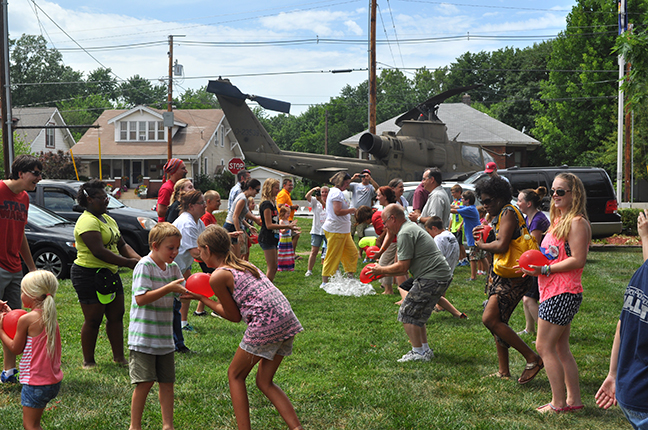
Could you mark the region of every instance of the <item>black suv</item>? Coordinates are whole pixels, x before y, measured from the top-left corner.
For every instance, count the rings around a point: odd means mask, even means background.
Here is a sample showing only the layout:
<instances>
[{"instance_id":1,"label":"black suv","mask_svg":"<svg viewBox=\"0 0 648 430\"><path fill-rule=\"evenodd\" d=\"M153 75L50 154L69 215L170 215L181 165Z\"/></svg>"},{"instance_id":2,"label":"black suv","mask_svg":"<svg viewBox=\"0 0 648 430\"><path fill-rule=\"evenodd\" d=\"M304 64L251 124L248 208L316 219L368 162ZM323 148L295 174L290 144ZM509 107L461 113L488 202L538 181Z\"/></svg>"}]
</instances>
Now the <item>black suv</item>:
<instances>
[{"instance_id":1,"label":"black suv","mask_svg":"<svg viewBox=\"0 0 648 430\"><path fill-rule=\"evenodd\" d=\"M41 180L34 191L28 192L30 201L48 209L71 222L75 222L84 210L77 205L76 198L79 188L84 182L69 180ZM151 212L129 207L123 204L118 200L111 196L108 206L108 213L116 222L125 241L140 255L147 255L149 251L148 240L149 231L157 222L157 215Z\"/></svg>"},{"instance_id":2,"label":"black suv","mask_svg":"<svg viewBox=\"0 0 648 430\"><path fill-rule=\"evenodd\" d=\"M605 237L622 232L621 216L617 213L618 205L612 183L605 169L594 167L572 167L564 165L555 167L525 167L521 168L515 167L500 170L496 173L510 180L514 196L521 190L529 188L533 189L543 186L550 190L554 178L557 174L567 172L572 173L579 177L583 183L587 194L587 214L591 223L593 237ZM488 177L484 172L477 172L466 180L466 184L476 184L480 179ZM548 210L548 197L542 210Z\"/></svg>"}]
</instances>

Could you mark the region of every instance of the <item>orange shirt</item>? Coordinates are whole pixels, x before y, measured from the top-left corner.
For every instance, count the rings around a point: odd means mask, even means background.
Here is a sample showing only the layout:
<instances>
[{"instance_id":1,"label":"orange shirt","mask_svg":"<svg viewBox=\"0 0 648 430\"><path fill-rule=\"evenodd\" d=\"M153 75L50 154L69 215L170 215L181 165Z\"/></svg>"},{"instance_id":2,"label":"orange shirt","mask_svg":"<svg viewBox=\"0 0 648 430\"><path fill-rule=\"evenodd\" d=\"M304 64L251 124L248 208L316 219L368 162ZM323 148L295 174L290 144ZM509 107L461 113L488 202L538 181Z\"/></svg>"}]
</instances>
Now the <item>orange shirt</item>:
<instances>
[{"instance_id":1,"label":"orange shirt","mask_svg":"<svg viewBox=\"0 0 648 430\"><path fill-rule=\"evenodd\" d=\"M292 206L293 205L290 194L285 188L282 188L282 189L278 194L276 198L277 206L278 210L281 206L286 205ZM291 208L289 219L290 220L292 221L294 217L295 210Z\"/></svg>"}]
</instances>

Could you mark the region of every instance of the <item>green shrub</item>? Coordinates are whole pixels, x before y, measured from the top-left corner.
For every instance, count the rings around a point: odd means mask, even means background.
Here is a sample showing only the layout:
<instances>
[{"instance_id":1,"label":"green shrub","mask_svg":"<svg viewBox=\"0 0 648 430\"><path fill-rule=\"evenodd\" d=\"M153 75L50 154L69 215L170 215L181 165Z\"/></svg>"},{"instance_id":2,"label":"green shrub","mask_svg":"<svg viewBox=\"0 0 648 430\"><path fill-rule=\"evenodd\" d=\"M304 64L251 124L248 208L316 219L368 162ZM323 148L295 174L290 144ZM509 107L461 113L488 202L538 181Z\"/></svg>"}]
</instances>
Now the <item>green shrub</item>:
<instances>
[{"instance_id":1,"label":"green shrub","mask_svg":"<svg viewBox=\"0 0 648 430\"><path fill-rule=\"evenodd\" d=\"M619 209L618 212L620 214L623 225L623 233L629 235L638 235L637 228L637 220L638 216L642 209L630 208L625 209Z\"/></svg>"}]
</instances>

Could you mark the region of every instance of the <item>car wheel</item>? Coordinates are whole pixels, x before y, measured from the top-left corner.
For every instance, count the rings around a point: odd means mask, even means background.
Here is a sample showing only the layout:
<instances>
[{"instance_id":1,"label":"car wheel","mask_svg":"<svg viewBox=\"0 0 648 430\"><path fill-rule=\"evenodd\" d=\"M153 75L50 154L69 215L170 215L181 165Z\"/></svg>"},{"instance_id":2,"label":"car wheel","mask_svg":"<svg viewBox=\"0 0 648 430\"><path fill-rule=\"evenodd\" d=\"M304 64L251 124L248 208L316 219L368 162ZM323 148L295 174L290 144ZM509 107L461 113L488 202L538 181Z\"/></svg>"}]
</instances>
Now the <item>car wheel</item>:
<instances>
[{"instance_id":1,"label":"car wheel","mask_svg":"<svg viewBox=\"0 0 648 430\"><path fill-rule=\"evenodd\" d=\"M67 276L68 270L68 264L67 260L63 255L62 251L51 248L44 248L34 253L33 258L35 265L37 269L50 271L55 274L57 278L61 279Z\"/></svg>"}]
</instances>

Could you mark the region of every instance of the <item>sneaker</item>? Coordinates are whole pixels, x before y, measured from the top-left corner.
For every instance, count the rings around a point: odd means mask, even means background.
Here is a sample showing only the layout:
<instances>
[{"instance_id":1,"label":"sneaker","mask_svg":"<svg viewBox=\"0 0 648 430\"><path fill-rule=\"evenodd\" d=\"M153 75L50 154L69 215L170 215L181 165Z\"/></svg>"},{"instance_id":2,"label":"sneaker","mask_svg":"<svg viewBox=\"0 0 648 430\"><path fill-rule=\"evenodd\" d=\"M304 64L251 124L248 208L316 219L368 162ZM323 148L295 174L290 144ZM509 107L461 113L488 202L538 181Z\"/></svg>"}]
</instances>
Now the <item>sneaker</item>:
<instances>
[{"instance_id":1,"label":"sneaker","mask_svg":"<svg viewBox=\"0 0 648 430\"><path fill-rule=\"evenodd\" d=\"M470 264L468 260L464 258L464 259L459 262L458 265L461 266L468 266Z\"/></svg>"},{"instance_id":2,"label":"sneaker","mask_svg":"<svg viewBox=\"0 0 648 430\"><path fill-rule=\"evenodd\" d=\"M184 331L193 332L195 332L195 330L192 325L188 324L182 327L183 332Z\"/></svg>"},{"instance_id":3,"label":"sneaker","mask_svg":"<svg viewBox=\"0 0 648 430\"><path fill-rule=\"evenodd\" d=\"M222 319L222 317L217 313L213 311L212 311L210 315L213 317Z\"/></svg>"},{"instance_id":4,"label":"sneaker","mask_svg":"<svg viewBox=\"0 0 648 430\"><path fill-rule=\"evenodd\" d=\"M434 353L432 349L428 349L423 355L426 359L425 361L428 361L434 358Z\"/></svg>"},{"instance_id":5,"label":"sneaker","mask_svg":"<svg viewBox=\"0 0 648 430\"><path fill-rule=\"evenodd\" d=\"M312 271L311 270L307 270L305 273L305 277L308 277L312 275Z\"/></svg>"},{"instance_id":6,"label":"sneaker","mask_svg":"<svg viewBox=\"0 0 648 430\"><path fill-rule=\"evenodd\" d=\"M188 348L184 345L180 346L181 347L176 348L176 352L184 354L189 354L194 352Z\"/></svg>"},{"instance_id":7,"label":"sneaker","mask_svg":"<svg viewBox=\"0 0 648 430\"><path fill-rule=\"evenodd\" d=\"M207 314L207 312L205 311L200 312L194 311L193 314L194 316L203 317L201 316L206 316Z\"/></svg>"},{"instance_id":8,"label":"sneaker","mask_svg":"<svg viewBox=\"0 0 648 430\"><path fill-rule=\"evenodd\" d=\"M413 350L410 350L410 351L397 360L397 362L421 361L430 361L430 357L429 357L424 354L423 355L418 353Z\"/></svg>"},{"instance_id":9,"label":"sneaker","mask_svg":"<svg viewBox=\"0 0 648 430\"><path fill-rule=\"evenodd\" d=\"M3 383L18 383L18 381L17 376L19 372L16 368L14 368L7 371L8 370L3 370L1 373L0 378L0 382Z\"/></svg>"},{"instance_id":10,"label":"sneaker","mask_svg":"<svg viewBox=\"0 0 648 430\"><path fill-rule=\"evenodd\" d=\"M329 283L323 282L322 282L320 286L321 289L325 288L328 284Z\"/></svg>"},{"instance_id":11,"label":"sneaker","mask_svg":"<svg viewBox=\"0 0 648 430\"><path fill-rule=\"evenodd\" d=\"M486 275L486 273L487 272L483 271L478 270L477 273L477 275Z\"/></svg>"}]
</instances>

